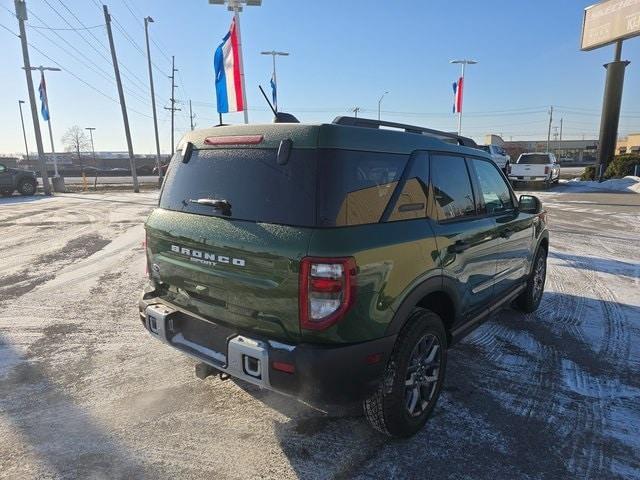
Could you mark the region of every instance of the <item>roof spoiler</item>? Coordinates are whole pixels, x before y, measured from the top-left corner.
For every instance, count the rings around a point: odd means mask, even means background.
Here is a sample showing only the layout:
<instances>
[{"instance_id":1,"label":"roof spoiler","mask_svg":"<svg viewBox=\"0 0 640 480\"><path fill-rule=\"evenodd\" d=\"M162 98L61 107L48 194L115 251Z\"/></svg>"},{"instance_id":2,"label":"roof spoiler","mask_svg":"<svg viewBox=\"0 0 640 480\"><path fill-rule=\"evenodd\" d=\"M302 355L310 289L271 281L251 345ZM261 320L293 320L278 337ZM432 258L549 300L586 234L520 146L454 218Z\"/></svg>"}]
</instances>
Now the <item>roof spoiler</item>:
<instances>
[{"instance_id":1,"label":"roof spoiler","mask_svg":"<svg viewBox=\"0 0 640 480\"><path fill-rule=\"evenodd\" d=\"M476 142L469 138L450 132L446 132L423 127L380 120L343 116L339 116L334 119L333 124L351 126L379 129L381 127L386 127L401 130L410 133L432 136L444 141L451 140L455 140L458 145L475 148L478 148Z\"/></svg>"}]
</instances>

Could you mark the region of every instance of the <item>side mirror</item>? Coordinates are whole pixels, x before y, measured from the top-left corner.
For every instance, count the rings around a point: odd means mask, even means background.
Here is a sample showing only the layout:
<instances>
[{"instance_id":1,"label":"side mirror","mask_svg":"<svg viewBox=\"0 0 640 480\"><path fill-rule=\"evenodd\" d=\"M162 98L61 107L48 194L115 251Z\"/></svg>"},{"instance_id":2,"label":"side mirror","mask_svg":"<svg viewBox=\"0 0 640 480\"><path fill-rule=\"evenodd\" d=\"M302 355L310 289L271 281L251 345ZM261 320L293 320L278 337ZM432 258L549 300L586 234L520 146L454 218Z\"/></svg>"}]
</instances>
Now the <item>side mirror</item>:
<instances>
[{"instance_id":1,"label":"side mirror","mask_svg":"<svg viewBox=\"0 0 640 480\"><path fill-rule=\"evenodd\" d=\"M540 214L543 210L541 201L535 196L529 195L521 195L519 199L519 210L524 213L535 214Z\"/></svg>"}]
</instances>

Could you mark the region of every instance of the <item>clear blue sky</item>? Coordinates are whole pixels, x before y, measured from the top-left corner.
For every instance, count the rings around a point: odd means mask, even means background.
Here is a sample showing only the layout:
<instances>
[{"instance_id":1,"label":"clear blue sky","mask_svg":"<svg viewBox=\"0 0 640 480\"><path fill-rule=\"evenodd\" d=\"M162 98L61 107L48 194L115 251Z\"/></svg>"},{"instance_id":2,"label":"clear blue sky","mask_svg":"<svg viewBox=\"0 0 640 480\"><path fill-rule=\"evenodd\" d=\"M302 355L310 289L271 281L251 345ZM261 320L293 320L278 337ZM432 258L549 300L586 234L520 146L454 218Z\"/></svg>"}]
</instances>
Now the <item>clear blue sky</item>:
<instances>
[{"instance_id":1,"label":"clear blue sky","mask_svg":"<svg viewBox=\"0 0 640 480\"><path fill-rule=\"evenodd\" d=\"M579 52L582 9L592 2L577 0L457 0L407 0L400 2L373 0L264 0L262 7L248 7L241 16L250 122L268 122L272 118L257 88L258 83L268 88L272 58L259 55L260 50L288 50L292 55L278 60L279 97L281 109L295 113L302 121L329 121L359 105L363 116L375 117L378 97L388 89L382 108L384 118L454 131L451 84L459 74L458 67L448 63L453 58L472 58L481 62L467 69L463 133L481 140L485 133L502 133L506 139L546 138L548 105L556 105L555 126L564 117L564 138L596 138L605 76L602 65L613 58L613 46L590 52ZM151 35L160 47L152 46L162 150L169 150L169 112L162 108L168 106L170 62L167 57L175 54L178 71L176 98L182 101L176 119L176 142L188 126L188 98L192 99L198 127L217 123L212 65L213 53L229 26L231 15L223 6L210 6L206 0L110 0L109 6L117 24L114 31L119 60L125 67L126 104L146 116L130 111L134 150L138 153L151 153L154 145L145 56L130 42L144 48L143 16L152 15ZM62 149L60 138L69 126L95 127L96 150L122 150L126 149L119 105L79 81L71 72L110 98L117 98L116 86L108 80L112 75L104 27L77 32L65 30L54 31L32 27L45 25L56 28L79 27L70 10L88 27L105 23L98 0L28 0L29 16L28 40L53 60L31 48L32 65L59 63L65 71L48 74L48 89L56 149ZM0 27L3 56L0 89L0 152L23 152L17 100L27 98L19 39ZM632 62L627 71L620 134L640 130L640 37L625 42L623 57ZM12 0L0 0L0 24L17 32ZM30 112L25 110L30 150L35 150ZM242 114L229 114L226 122L241 123ZM50 146L43 122L46 152ZM82 54L97 64L89 64ZM131 37L126 39L119 26Z\"/></svg>"}]
</instances>

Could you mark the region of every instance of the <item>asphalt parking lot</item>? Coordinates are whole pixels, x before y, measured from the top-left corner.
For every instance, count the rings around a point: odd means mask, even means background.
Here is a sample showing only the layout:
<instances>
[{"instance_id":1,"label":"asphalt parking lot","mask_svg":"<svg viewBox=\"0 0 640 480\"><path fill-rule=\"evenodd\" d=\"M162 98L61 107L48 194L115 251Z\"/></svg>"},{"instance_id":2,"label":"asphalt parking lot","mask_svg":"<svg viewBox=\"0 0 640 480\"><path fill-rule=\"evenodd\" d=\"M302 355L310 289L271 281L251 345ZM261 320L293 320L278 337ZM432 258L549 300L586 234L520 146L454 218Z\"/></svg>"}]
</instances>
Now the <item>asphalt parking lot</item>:
<instances>
[{"instance_id":1,"label":"asphalt parking lot","mask_svg":"<svg viewBox=\"0 0 640 480\"><path fill-rule=\"evenodd\" d=\"M228 479L430 478L481 479L547 478L618 479L640 478L640 203L640 194L574 191L566 184L538 194L548 208L551 237L548 283L540 310L526 316L511 310L501 312L450 351L444 392L428 426L413 439L391 441L375 432L353 412L328 415L277 394L219 379L196 380L193 361L150 338L139 324L136 301L145 277L142 222L156 202L156 193L66 194L54 197L13 197L0 200L0 469L1 478L205 478Z\"/></svg>"}]
</instances>

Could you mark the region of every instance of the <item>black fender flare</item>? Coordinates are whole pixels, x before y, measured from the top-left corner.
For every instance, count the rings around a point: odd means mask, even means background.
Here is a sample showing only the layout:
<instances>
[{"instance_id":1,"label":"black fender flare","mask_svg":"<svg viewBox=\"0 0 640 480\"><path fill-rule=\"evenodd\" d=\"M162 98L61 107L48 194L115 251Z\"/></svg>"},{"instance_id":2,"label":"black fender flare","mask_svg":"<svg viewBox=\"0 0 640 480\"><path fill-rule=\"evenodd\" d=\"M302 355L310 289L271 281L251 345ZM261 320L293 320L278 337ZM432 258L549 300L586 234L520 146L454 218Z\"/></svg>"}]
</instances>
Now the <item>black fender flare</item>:
<instances>
[{"instance_id":1,"label":"black fender flare","mask_svg":"<svg viewBox=\"0 0 640 480\"><path fill-rule=\"evenodd\" d=\"M393 317L386 331L386 335L391 335L398 334L405 325L410 313L423 298L432 293L440 292L446 294L452 301L454 312L454 316L453 324L459 317L459 313L460 299L455 284L454 280L444 276L436 276L428 279L414 287L405 297L395 312Z\"/></svg>"},{"instance_id":2,"label":"black fender flare","mask_svg":"<svg viewBox=\"0 0 640 480\"><path fill-rule=\"evenodd\" d=\"M530 262L528 275L530 276L532 274L534 266L534 260L536 257L543 241L546 240L548 245L549 241L549 233L547 229L544 229L539 236L536 242L536 246L533 252L533 255ZM547 248L547 254L548 252L548 247Z\"/></svg>"}]
</instances>

